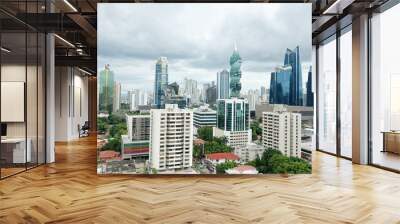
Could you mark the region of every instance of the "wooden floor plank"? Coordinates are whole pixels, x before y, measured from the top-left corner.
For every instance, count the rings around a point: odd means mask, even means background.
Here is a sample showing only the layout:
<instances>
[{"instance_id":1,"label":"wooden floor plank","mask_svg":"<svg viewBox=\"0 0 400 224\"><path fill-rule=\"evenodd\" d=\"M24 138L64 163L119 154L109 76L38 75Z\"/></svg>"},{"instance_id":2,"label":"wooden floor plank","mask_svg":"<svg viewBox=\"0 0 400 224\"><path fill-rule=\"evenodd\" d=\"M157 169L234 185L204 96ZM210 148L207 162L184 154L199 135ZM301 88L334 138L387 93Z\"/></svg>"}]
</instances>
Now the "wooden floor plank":
<instances>
[{"instance_id":1,"label":"wooden floor plank","mask_svg":"<svg viewBox=\"0 0 400 224\"><path fill-rule=\"evenodd\" d=\"M40 167L0 181L0 223L179 223L400 223L400 175L368 166L355 165L348 161L318 152L314 155L312 175L300 175L285 177L277 175L258 177L225 177L219 178L195 177L166 177L98 176L96 172L96 138L91 137L65 144L56 144L56 163Z\"/></svg>"}]
</instances>

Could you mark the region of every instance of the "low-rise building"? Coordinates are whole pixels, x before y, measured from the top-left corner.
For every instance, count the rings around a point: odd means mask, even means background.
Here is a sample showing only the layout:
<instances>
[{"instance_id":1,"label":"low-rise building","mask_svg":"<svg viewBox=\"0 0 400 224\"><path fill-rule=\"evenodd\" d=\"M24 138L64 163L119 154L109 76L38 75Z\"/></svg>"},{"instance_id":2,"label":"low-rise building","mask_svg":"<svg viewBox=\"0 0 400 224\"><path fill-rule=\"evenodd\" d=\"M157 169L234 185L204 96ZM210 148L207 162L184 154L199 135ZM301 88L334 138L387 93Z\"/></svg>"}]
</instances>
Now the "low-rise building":
<instances>
[{"instance_id":1,"label":"low-rise building","mask_svg":"<svg viewBox=\"0 0 400 224\"><path fill-rule=\"evenodd\" d=\"M126 120L128 132L128 135L121 135L121 144L122 144L121 148L122 158L125 159L143 158L146 159L149 157L149 150L150 128L150 114L144 115L139 114L137 115L130 115L126 114Z\"/></svg>"},{"instance_id":2,"label":"low-rise building","mask_svg":"<svg viewBox=\"0 0 400 224\"><path fill-rule=\"evenodd\" d=\"M225 170L225 173L230 174L248 174L253 175L258 174L258 172L256 168L252 166L248 165L241 165L231 169Z\"/></svg>"},{"instance_id":3,"label":"low-rise building","mask_svg":"<svg viewBox=\"0 0 400 224\"><path fill-rule=\"evenodd\" d=\"M239 147L235 149L234 153L240 157L241 161L242 162L246 163L247 162L255 160L257 157L257 155L261 158L264 151L265 151L265 147L263 145L259 145L255 143L247 143L245 146Z\"/></svg>"},{"instance_id":4,"label":"low-rise building","mask_svg":"<svg viewBox=\"0 0 400 224\"><path fill-rule=\"evenodd\" d=\"M228 161L232 161L239 162L240 160L239 156L238 156L233 153L211 153L213 154L208 154L206 155L206 159L212 163L214 165L216 165L227 162Z\"/></svg>"},{"instance_id":5,"label":"low-rise building","mask_svg":"<svg viewBox=\"0 0 400 224\"><path fill-rule=\"evenodd\" d=\"M239 147L243 147L247 144L251 142L252 137L252 133L251 129L240 131L225 131L215 127L213 127L213 136L216 137L225 137L227 141L227 145L228 145L235 149Z\"/></svg>"}]
</instances>

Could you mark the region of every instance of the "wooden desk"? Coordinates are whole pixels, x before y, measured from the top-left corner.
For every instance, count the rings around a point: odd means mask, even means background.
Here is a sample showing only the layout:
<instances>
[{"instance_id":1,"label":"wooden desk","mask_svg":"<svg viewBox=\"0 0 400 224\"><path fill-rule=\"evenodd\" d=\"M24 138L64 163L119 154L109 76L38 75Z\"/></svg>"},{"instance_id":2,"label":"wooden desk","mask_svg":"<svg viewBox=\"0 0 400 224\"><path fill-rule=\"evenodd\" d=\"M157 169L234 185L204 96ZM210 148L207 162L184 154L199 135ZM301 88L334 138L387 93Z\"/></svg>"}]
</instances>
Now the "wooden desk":
<instances>
[{"instance_id":1,"label":"wooden desk","mask_svg":"<svg viewBox=\"0 0 400 224\"><path fill-rule=\"evenodd\" d=\"M11 163L18 164L22 163L31 162L31 139L27 139L28 144L25 151L25 138L4 138L6 139L1 139L2 150L1 155L1 159L5 160L6 163Z\"/></svg>"},{"instance_id":2,"label":"wooden desk","mask_svg":"<svg viewBox=\"0 0 400 224\"><path fill-rule=\"evenodd\" d=\"M385 132L381 132L383 133L383 152L390 152L398 154L400 154L400 131L392 132L393 131L389 131Z\"/></svg>"}]
</instances>

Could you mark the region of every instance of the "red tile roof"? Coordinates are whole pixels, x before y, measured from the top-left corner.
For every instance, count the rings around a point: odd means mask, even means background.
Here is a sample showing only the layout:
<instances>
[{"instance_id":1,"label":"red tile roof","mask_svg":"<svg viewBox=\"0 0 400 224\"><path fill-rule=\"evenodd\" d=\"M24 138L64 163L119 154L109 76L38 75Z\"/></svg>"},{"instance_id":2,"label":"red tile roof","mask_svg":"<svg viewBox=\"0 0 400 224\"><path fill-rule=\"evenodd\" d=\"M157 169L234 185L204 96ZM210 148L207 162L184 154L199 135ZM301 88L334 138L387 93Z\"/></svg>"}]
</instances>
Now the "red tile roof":
<instances>
[{"instance_id":1,"label":"red tile roof","mask_svg":"<svg viewBox=\"0 0 400 224\"><path fill-rule=\"evenodd\" d=\"M107 160L117 158L119 157L119 153L114 151L108 150L104 151L100 151L100 155L99 156L101 160Z\"/></svg>"},{"instance_id":2,"label":"red tile roof","mask_svg":"<svg viewBox=\"0 0 400 224\"><path fill-rule=\"evenodd\" d=\"M222 159L233 160L239 160L239 156L236 155L232 153L213 153L211 154L207 154L206 157L211 160L218 160Z\"/></svg>"},{"instance_id":3,"label":"red tile roof","mask_svg":"<svg viewBox=\"0 0 400 224\"><path fill-rule=\"evenodd\" d=\"M246 171L251 171L256 170L256 168L252 166L248 165L243 165L239 166L235 168L233 168L241 172Z\"/></svg>"},{"instance_id":4,"label":"red tile roof","mask_svg":"<svg viewBox=\"0 0 400 224\"><path fill-rule=\"evenodd\" d=\"M194 144L197 145L201 145L205 144L205 141L202 139L198 138L194 140Z\"/></svg>"}]
</instances>

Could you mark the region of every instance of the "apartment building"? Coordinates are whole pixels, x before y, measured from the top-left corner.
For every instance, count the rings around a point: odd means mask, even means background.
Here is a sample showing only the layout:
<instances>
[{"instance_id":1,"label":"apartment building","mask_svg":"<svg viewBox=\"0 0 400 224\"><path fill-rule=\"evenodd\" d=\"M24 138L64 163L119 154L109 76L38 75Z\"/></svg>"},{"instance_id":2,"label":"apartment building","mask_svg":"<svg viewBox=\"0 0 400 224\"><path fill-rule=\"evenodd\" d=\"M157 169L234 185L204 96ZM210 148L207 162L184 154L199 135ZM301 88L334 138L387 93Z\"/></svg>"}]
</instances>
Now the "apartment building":
<instances>
[{"instance_id":1,"label":"apartment building","mask_svg":"<svg viewBox=\"0 0 400 224\"><path fill-rule=\"evenodd\" d=\"M284 155L288 156L301 158L301 114L282 111L277 111L275 112L264 112L262 119L262 138L263 146L268 149L275 149L281 151Z\"/></svg>"},{"instance_id":2,"label":"apartment building","mask_svg":"<svg viewBox=\"0 0 400 224\"><path fill-rule=\"evenodd\" d=\"M158 171L162 171L186 169L192 167L193 141L193 112L186 109L181 109L175 104L166 104L164 109L152 109L150 113L150 126L151 130L150 135L150 156L149 160L152 168Z\"/></svg>"}]
</instances>

